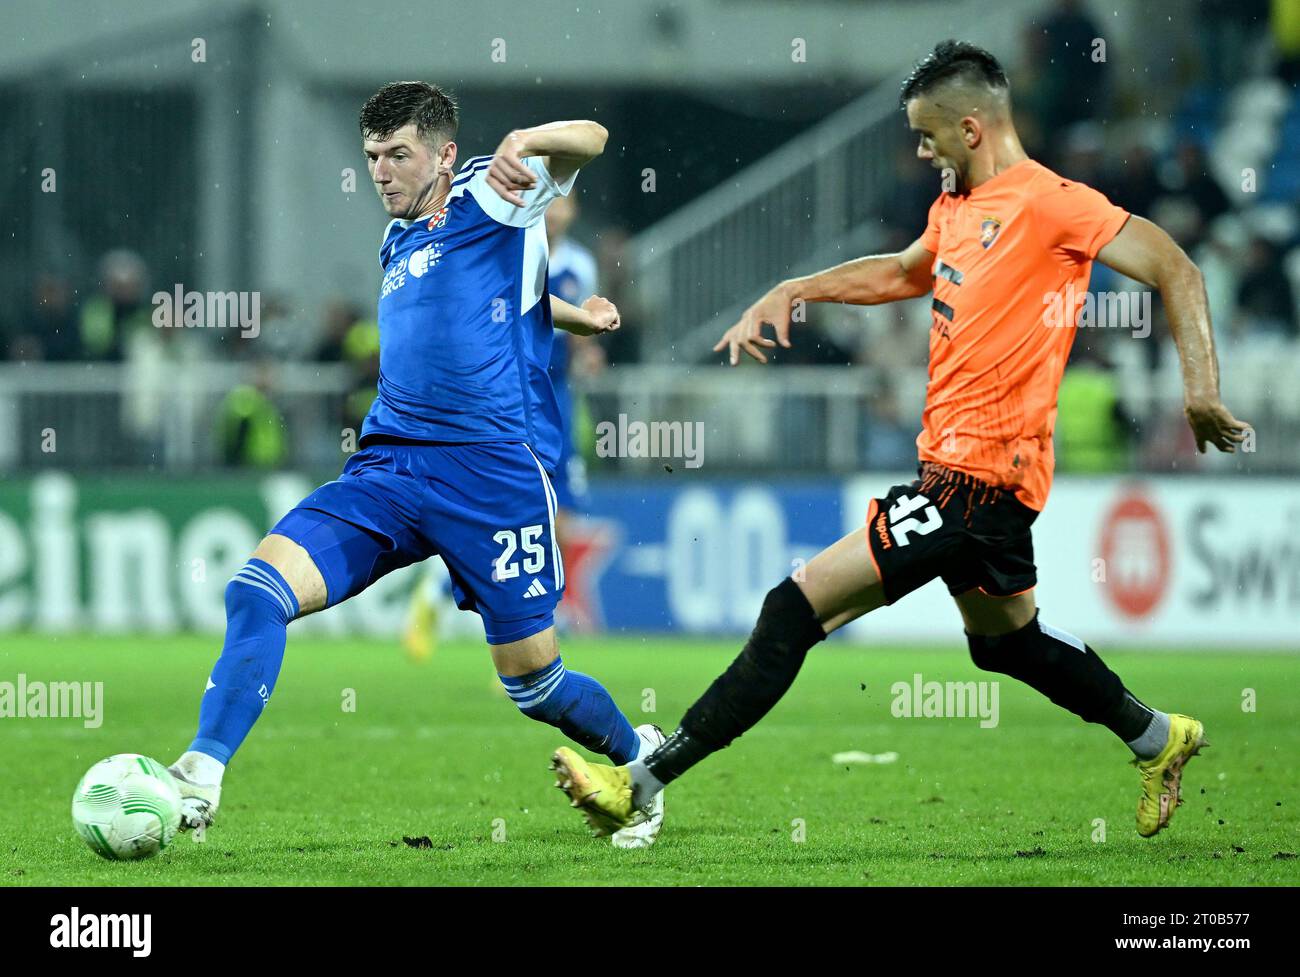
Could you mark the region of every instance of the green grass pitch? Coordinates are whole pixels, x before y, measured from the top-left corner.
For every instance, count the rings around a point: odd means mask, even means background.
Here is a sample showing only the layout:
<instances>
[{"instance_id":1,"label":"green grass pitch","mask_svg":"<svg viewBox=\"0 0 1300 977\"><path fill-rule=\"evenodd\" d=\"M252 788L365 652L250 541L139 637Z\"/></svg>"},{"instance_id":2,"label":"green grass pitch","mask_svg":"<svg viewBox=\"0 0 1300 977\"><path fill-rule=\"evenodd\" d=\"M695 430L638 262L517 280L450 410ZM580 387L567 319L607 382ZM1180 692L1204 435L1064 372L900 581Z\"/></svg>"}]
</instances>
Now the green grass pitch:
<instances>
[{"instance_id":1,"label":"green grass pitch","mask_svg":"<svg viewBox=\"0 0 1300 977\"><path fill-rule=\"evenodd\" d=\"M999 725L983 730L976 719L903 719L891 715L891 686L919 672L929 681L985 680L960 648L818 646L788 697L755 729L671 787L661 842L648 851L620 851L589 837L546 771L549 752L564 741L554 730L523 718L499 692L483 646L446 643L426 666L411 665L397 647L381 641L316 640L292 635L275 698L227 773L221 814L202 845L184 835L154 860L118 864L99 859L75 836L68 816L72 789L90 763L115 752L141 752L169 764L191 737L203 682L220 642L213 638L4 637L0 642L0 680L103 681L104 721L96 730L75 719L0 718L0 883L8 885L602 885L843 885L1293 885L1300 882L1300 704L1295 693L1300 658L1275 654L1103 651L1134 692L1156 705L1202 717L1213 746L1189 765L1182 806L1171 828L1152 840L1138 838L1133 825L1138 780L1122 744L1008 679L1001 683ZM737 652L740 642L625 638L565 640L565 663L600 677L636 722L655 721L669 728ZM847 750L899 754L892 764L836 765L831 754ZM1242 711L1244 689L1255 689L1255 711ZM347 690L355 691L355 712L343 710Z\"/></svg>"}]
</instances>

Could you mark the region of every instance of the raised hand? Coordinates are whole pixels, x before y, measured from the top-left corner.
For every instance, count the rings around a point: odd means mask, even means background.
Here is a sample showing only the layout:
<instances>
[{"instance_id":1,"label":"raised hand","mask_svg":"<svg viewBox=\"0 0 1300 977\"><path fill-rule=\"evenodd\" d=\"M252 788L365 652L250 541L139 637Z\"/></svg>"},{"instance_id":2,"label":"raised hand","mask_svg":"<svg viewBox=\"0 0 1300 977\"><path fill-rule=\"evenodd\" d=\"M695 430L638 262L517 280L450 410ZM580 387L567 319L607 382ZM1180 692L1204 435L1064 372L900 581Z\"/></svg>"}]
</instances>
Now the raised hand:
<instances>
[{"instance_id":1,"label":"raised hand","mask_svg":"<svg viewBox=\"0 0 1300 977\"><path fill-rule=\"evenodd\" d=\"M762 364L768 361L761 348L790 347L789 335L792 295L783 285L778 285L749 307L737 323L730 328L713 348L715 352L728 348L730 365L734 366L739 363L739 354L741 350ZM776 340L762 336L763 328L767 324L773 325Z\"/></svg>"},{"instance_id":2,"label":"raised hand","mask_svg":"<svg viewBox=\"0 0 1300 977\"><path fill-rule=\"evenodd\" d=\"M526 204L519 192L533 189L537 182L537 175L523 163L523 159L532 154L526 147L523 136L516 130L506 135L497 148L485 179L487 183L499 196L518 207L522 207Z\"/></svg>"}]
</instances>

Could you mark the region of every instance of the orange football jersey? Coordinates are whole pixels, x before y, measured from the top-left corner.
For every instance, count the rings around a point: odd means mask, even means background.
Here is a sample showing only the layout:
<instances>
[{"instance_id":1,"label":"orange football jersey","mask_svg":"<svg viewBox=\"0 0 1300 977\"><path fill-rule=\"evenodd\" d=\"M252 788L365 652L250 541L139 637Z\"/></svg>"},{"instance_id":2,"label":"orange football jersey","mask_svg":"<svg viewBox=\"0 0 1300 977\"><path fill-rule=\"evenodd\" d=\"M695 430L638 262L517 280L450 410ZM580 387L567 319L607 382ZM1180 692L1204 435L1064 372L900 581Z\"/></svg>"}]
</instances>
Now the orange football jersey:
<instances>
[{"instance_id":1,"label":"orange football jersey","mask_svg":"<svg viewBox=\"0 0 1300 977\"><path fill-rule=\"evenodd\" d=\"M943 193L932 206L921 244L935 256L928 385L922 431L917 440L919 457L1014 491L1021 503L1041 511L1049 493L1054 465L1052 441L1058 391L1096 255L1120 230L1130 215L1093 188L1063 178L1032 159L1015 164L965 194Z\"/></svg>"}]
</instances>

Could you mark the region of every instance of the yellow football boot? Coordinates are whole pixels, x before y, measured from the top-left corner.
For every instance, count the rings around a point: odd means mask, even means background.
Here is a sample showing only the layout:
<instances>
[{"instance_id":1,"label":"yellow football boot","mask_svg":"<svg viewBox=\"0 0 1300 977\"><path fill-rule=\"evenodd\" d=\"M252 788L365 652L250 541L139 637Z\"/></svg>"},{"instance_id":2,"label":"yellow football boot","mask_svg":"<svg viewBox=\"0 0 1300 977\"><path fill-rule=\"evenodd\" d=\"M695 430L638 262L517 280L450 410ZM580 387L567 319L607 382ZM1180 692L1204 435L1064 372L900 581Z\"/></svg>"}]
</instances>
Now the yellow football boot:
<instances>
[{"instance_id":1,"label":"yellow football boot","mask_svg":"<svg viewBox=\"0 0 1300 977\"><path fill-rule=\"evenodd\" d=\"M1133 760L1142 777L1142 792L1137 809L1137 830L1142 837L1151 837L1168 825L1176 807L1182 803L1180 785L1182 771L1188 760L1199 753L1201 748L1209 745L1205 738L1202 723L1188 716L1171 713L1169 738L1163 750L1152 760Z\"/></svg>"},{"instance_id":2,"label":"yellow football boot","mask_svg":"<svg viewBox=\"0 0 1300 977\"><path fill-rule=\"evenodd\" d=\"M560 747L553 755L550 769L556 772L556 787L566 792L571 801L571 806L580 809L596 837L607 836L645 821L647 814L632 804L632 785L628 769L624 766L617 767L596 763L589 763L569 747Z\"/></svg>"},{"instance_id":3,"label":"yellow football boot","mask_svg":"<svg viewBox=\"0 0 1300 977\"><path fill-rule=\"evenodd\" d=\"M438 642L438 610L431 595L428 579L421 578L411 596L402 640L402 644L409 659L418 664L426 663L432 658Z\"/></svg>"}]
</instances>

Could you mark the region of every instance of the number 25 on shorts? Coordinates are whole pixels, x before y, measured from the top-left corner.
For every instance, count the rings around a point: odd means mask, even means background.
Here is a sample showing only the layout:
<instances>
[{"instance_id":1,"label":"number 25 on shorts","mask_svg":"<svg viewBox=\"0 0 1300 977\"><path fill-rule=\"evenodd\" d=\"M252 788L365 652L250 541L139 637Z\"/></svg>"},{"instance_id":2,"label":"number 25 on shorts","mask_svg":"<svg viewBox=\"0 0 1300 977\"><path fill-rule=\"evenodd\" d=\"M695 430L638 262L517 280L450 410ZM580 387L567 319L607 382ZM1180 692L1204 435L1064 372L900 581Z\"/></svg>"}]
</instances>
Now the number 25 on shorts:
<instances>
[{"instance_id":1,"label":"number 25 on shorts","mask_svg":"<svg viewBox=\"0 0 1300 977\"><path fill-rule=\"evenodd\" d=\"M538 541L544 531L542 525L532 525L521 528L517 536L514 530L504 529L494 533L493 540L504 547L501 553L493 562L492 578L498 582L518 577L520 572L520 561L514 557L517 551L522 550L523 556L523 572L530 575L539 573L545 566L545 547Z\"/></svg>"},{"instance_id":2,"label":"number 25 on shorts","mask_svg":"<svg viewBox=\"0 0 1300 977\"><path fill-rule=\"evenodd\" d=\"M942 519L937 509L926 496L919 494L912 496L903 494L888 512L891 534L900 547L909 545L908 534L914 532L919 535L926 535L941 527ZM923 506L927 507L922 512L925 522L911 514Z\"/></svg>"}]
</instances>

